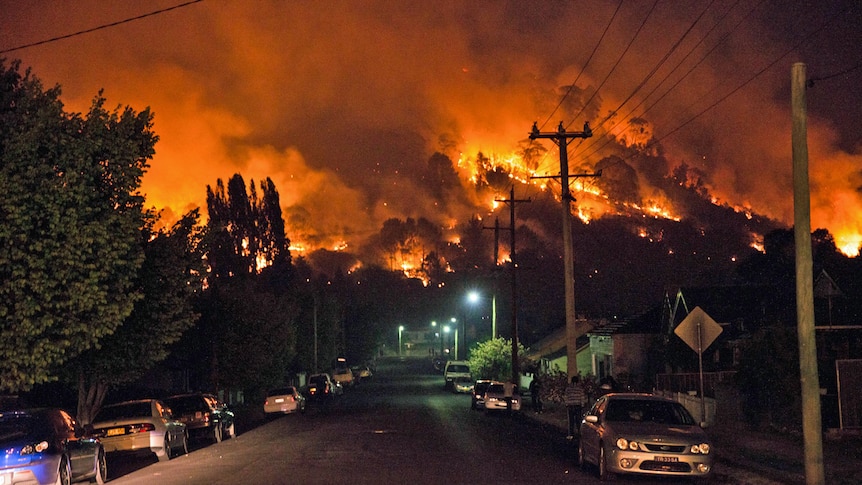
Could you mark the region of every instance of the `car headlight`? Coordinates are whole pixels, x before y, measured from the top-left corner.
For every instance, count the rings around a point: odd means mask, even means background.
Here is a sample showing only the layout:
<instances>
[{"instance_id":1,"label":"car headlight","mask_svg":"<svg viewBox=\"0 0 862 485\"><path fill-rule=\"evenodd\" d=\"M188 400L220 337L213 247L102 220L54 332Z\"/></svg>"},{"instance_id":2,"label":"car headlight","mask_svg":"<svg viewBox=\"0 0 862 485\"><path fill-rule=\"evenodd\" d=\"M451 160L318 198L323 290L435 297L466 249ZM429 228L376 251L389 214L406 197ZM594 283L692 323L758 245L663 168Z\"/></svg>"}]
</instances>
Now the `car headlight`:
<instances>
[{"instance_id":1,"label":"car headlight","mask_svg":"<svg viewBox=\"0 0 862 485\"><path fill-rule=\"evenodd\" d=\"M635 451L639 450L639 444L635 441L629 441L624 438L618 438L616 442L616 446L621 450L630 450Z\"/></svg>"},{"instance_id":2,"label":"car headlight","mask_svg":"<svg viewBox=\"0 0 862 485\"><path fill-rule=\"evenodd\" d=\"M691 452L694 454L705 454L703 455L709 454L710 450L710 445L707 443L702 443L700 444L696 444L691 446Z\"/></svg>"}]
</instances>

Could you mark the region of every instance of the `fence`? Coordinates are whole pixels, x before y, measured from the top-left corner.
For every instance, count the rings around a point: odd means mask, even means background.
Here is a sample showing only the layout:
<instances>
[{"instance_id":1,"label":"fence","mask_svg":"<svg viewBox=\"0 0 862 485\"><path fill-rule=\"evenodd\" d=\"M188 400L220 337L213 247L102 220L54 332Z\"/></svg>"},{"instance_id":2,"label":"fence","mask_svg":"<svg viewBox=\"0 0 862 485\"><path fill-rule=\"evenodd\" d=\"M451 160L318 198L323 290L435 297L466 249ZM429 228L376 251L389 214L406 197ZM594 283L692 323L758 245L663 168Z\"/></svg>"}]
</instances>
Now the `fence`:
<instances>
[{"instance_id":1,"label":"fence","mask_svg":"<svg viewBox=\"0 0 862 485\"><path fill-rule=\"evenodd\" d=\"M840 427L842 430L849 429L862 429L862 359L850 359L846 360L836 360L836 369L838 384L838 399Z\"/></svg>"},{"instance_id":2,"label":"fence","mask_svg":"<svg viewBox=\"0 0 862 485\"><path fill-rule=\"evenodd\" d=\"M680 373L676 374L656 374L656 391L687 393L694 391L699 394L700 390L700 373ZM735 371L724 371L720 372L713 372L703 373L704 395L708 397L715 398L718 385L730 381L736 373Z\"/></svg>"}]
</instances>

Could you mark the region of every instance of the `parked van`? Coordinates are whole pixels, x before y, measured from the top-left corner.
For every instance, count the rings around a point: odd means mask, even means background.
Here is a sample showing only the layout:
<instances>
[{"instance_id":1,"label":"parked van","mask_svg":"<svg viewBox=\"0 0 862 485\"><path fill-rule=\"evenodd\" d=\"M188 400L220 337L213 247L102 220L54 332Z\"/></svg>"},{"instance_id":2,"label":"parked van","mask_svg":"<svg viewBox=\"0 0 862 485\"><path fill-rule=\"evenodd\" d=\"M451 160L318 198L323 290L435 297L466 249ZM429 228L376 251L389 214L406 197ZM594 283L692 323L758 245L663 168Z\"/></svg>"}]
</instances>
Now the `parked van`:
<instances>
[{"instance_id":1,"label":"parked van","mask_svg":"<svg viewBox=\"0 0 862 485\"><path fill-rule=\"evenodd\" d=\"M469 363L466 361L448 361L445 366L444 371L445 386L447 390L452 390L454 386L454 380L458 378L463 378L472 379Z\"/></svg>"}]
</instances>

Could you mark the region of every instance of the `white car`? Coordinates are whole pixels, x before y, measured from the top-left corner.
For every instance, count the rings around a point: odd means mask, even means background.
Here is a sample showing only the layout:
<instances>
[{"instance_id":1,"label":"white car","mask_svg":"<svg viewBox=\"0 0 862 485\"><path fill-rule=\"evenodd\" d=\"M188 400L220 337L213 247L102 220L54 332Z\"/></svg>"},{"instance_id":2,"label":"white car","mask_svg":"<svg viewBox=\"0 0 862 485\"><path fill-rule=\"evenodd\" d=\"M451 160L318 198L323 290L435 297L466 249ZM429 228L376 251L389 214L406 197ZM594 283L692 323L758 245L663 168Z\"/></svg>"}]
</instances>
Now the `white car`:
<instances>
[{"instance_id":1,"label":"white car","mask_svg":"<svg viewBox=\"0 0 862 485\"><path fill-rule=\"evenodd\" d=\"M444 385L447 390L452 390L454 385L454 380L458 378L465 378L472 379L471 372L468 361L456 361L447 361L444 370Z\"/></svg>"},{"instance_id":2,"label":"white car","mask_svg":"<svg viewBox=\"0 0 862 485\"><path fill-rule=\"evenodd\" d=\"M286 414L298 412L305 412L306 408L306 399L293 385L288 387L276 389L269 391L264 403L264 410L266 414L270 414L279 413Z\"/></svg>"},{"instance_id":3,"label":"white car","mask_svg":"<svg viewBox=\"0 0 862 485\"><path fill-rule=\"evenodd\" d=\"M160 461L167 461L176 454L188 454L188 437L186 425L173 418L171 411L163 402L153 399L143 399L104 406L97 414L92 425L106 452L131 451L152 451Z\"/></svg>"},{"instance_id":4,"label":"white car","mask_svg":"<svg viewBox=\"0 0 862 485\"><path fill-rule=\"evenodd\" d=\"M488 385L484 395L484 407L486 412L497 411L504 411L509 410L509 404L506 393L506 386L511 384L495 381ZM513 389L510 395L511 403L511 411L520 411L521 407L521 399L518 393Z\"/></svg>"},{"instance_id":5,"label":"white car","mask_svg":"<svg viewBox=\"0 0 862 485\"><path fill-rule=\"evenodd\" d=\"M690 479L705 479L712 473L715 454L708 436L682 404L661 396L632 393L612 393L600 397L586 414L581 424L578 454L579 463L583 468L588 464L596 465L600 479L606 480L617 474L659 475Z\"/></svg>"},{"instance_id":6,"label":"white car","mask_svg":"<svg viewBox=\"0 0 862 485\"><path fill-rule=\"evenodd\" d=\"M354 382L354 378L353 371L347 366L334 368L331 375L332 380L342 385L342 387L350 387Z\"/></svg>"}]
</instances>

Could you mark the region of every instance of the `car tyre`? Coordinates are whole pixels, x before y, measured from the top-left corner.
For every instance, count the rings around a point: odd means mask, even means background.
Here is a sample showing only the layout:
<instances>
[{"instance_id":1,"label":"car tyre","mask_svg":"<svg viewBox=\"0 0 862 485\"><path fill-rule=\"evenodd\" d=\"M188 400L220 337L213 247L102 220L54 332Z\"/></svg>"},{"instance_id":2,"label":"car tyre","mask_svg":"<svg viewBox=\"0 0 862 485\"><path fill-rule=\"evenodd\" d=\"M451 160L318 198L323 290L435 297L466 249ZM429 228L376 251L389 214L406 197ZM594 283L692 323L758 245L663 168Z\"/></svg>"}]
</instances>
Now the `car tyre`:
<instances>
[{"instance_id":1,"label":"car tyre","mask_svg":"<svg viewBox=\"0 0 862 485\"><path fill-rule=\"evenodd\" d=\"M62 457L59 464L57 479L54 485L71 485L71 473L68 462L65 457Z\"/></svg>"},{"instance_id":2,"label":"car tyre","mask_svg":"<svg viewBox=\"0 0 862 485\"><path fill-rule=\"evenodd\" d=\"M158 461L168 461L171 459L173 451L170 445L169 436L168 438L167 433L164 438L163 446L161 451L156 453Z\"/></svg>"},{"instance_id":3,"label":"car tyre","mask_svg":"<svg viewBox=\"0 0 862 485\"><path fill-rule=\"evenodd\" d=\"M584 470L587 468L588 464L586 459L585 452L582 440L579 440L578 447L578 464L581 469Z\"/></svg>"},{"instance_id":4,"label":"car tyre","mask_svg":"<svg viewBox=\"0 0 862 485\"><path fill-rule=\"evenodd\" d=\"M605 453L604 446L600 444L599 449L598 467L599 473L599 477L601 481L609 481L614 479L614 475L607 468L607 457Z\"/></svg>"},{"instance_id":5,"label":"car tyre","mask_svg":"<svg viewBox=\"0 0 862 485\"><path fill-rule=\"evenodd\" d=\"M183 455L187 455L188 453L188 433L184 431L182 435L181 446L181 450Z\"/></svg>"},{"instance_id":6,"label":"car tyre","mask_svg":"<svg viewBox=\"0 0 862 485\"><path fill-rule=\"evenodd\" d=\"M91 483L95 483L98 485L104 485L107 479L107 467L106 458L104 450L100 447L97 453L95 465L95 475L90 481Z\"/></svg>"}]
</instances>

